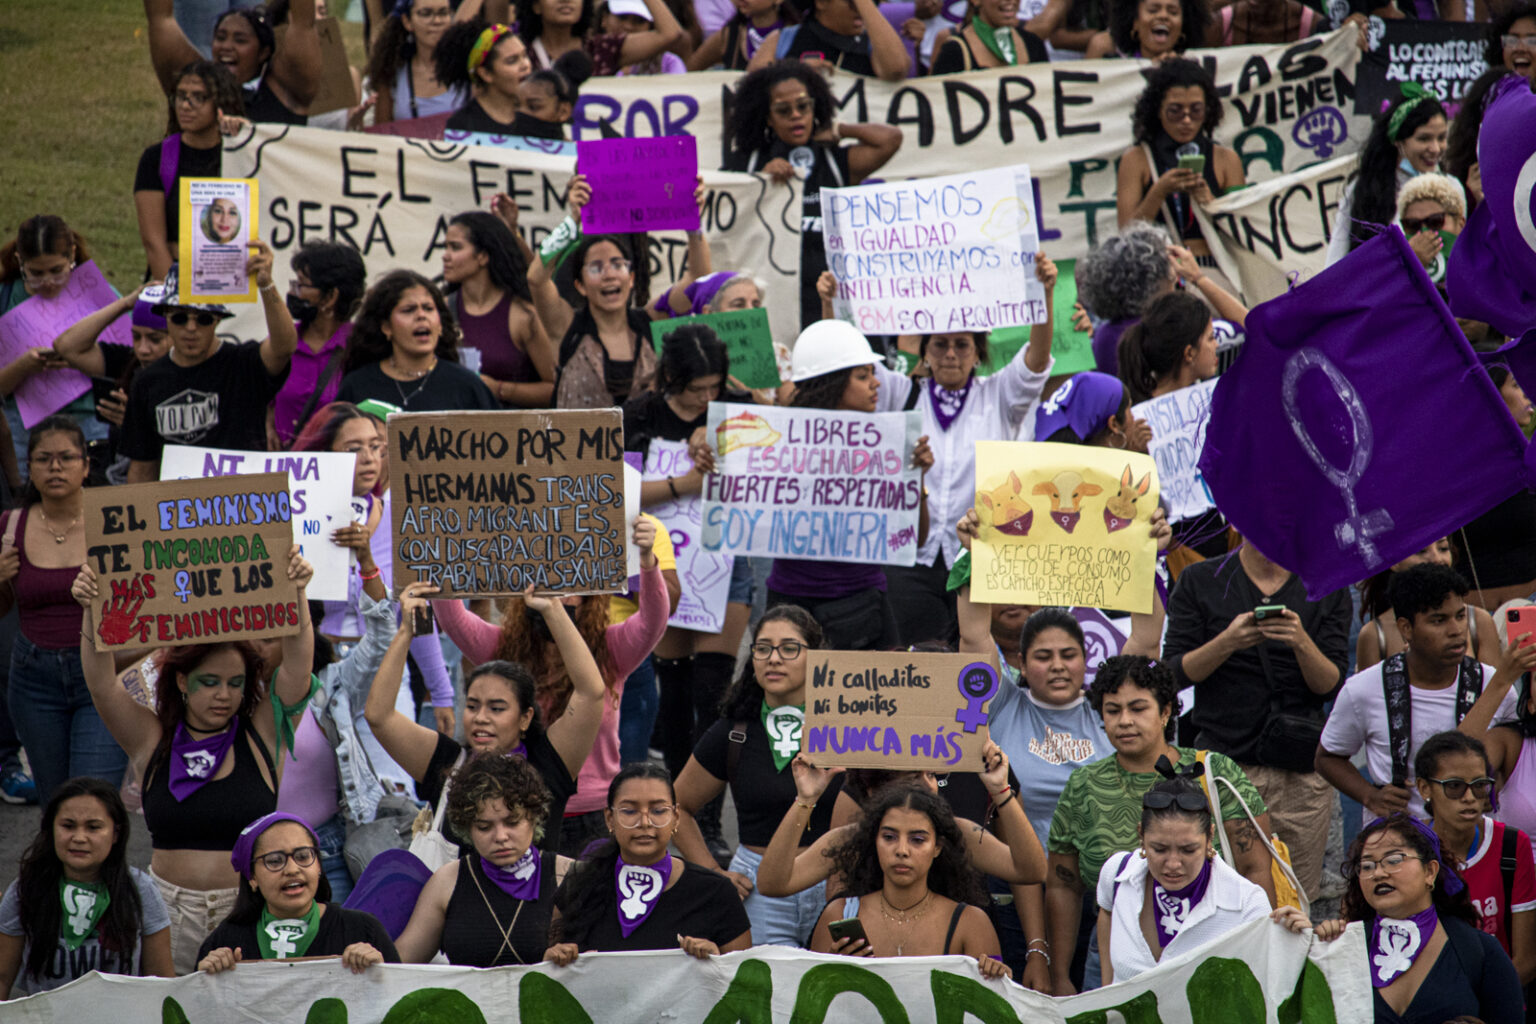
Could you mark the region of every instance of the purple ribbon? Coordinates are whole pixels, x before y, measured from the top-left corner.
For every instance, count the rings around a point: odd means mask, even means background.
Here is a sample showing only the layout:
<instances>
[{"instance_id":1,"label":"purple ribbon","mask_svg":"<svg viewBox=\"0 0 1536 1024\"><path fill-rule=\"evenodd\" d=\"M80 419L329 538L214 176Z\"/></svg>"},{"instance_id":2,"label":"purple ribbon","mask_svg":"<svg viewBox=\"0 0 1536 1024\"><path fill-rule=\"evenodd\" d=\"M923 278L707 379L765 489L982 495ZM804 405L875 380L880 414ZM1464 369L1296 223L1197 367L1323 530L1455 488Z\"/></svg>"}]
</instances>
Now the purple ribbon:
<instances>
[{"instance_id":1,"label":"purple ribbon","mask_svg":"<svg viewBox=\"0 0 1536 1024\"><path fill-rule=\"evenodd\" d=\"M1153 879L1154 911L1155 929L1160 946L1165 949L1184 927L1192 910L1203 898L1208 888L1212 872L1212 860L1207 858L1198 876L1182 889L1168 891Z\"/></svg>"},{"instance_id":2,"label":"purple ribbon","mask_svg":"<svg viewBox=\"0 0 1536 1024\"><path fill-rule=\"evenodd\" d=\"M670 878L672 870L671 855L664 854L658 864L653 866L627 864L620 855L615 864L615 878L618 918L622 936L627 939L653 912Z\"/></svg>"},{"instance_id":3,"label":"purple ribbon","mask_svg":"<svg viewBox=\"0 0 1536 1024\"><path fill-rule=\"evenodd\" d=\"M230 748L238 731L236 721L232 720L224 731L202 740L192 740L184 722L178 724L172 740L170 759L169 790L176 801L181 802L214 777Z\"/></svg>"},{"instance_id":4,"label":"purple ribbon","mask_svg":"<svg viewBox=\"0 0 1536 1024\"><path fill-rule=\"evenodd\" d=\"M502 868L482 856L480 860L481 867L488 879L509 896L520 901L532 901L537 899L540 893L542 860L539 850L531 846L523 856L509 868Z\"/></svg>"}]
</instances>

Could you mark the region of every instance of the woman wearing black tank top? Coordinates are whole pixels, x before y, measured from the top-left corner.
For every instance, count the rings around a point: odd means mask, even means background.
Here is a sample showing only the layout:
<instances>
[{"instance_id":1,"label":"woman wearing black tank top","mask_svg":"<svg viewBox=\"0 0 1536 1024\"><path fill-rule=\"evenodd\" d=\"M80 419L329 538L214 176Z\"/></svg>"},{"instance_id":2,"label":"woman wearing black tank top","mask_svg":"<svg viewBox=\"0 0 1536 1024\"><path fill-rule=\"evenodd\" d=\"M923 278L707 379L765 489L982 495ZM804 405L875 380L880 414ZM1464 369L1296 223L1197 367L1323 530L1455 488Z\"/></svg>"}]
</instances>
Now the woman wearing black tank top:
<instances>
[{"instance_id":1,"label":"woman wearing black tank top","mask_svg":"<svg viewBox=\"0 0 1536 1024\"><path fill-rule=\"evenodd\" d=\"M119 683L112 655L94 650L91 604L99 595L98 577L89 562L81 568L71 592L85 610L80 648L84 676L99 715L132 763L144 764L143 809L153 848L149 870L172 916L172 956L178 975L194 971L199 944L233 907L240 878L229 858L243 827L275 809L284 746L291 750L294 730L312 692L313 632L304 591L314 571L295 544L288 555L287 578L296 585L300 632L282 639L283 662L270 679L253 644L242 641L163 648L157 655L156 710L144 707Z\"/></svg>"},{"instance_id":2,"label":"woman wearing black tank top","mask_svg":"<svg viewBox=\"0 0 1536 1024\"><path fill-rule=\"evenodd\" d=\"M473 847L473 851L437 870L423 889L409 923L396 944L404 962L427 963L440 949L452 964L483 968L540 962L545 952L555 893L573 861L539 847L552 798L537 771L523 759L480 753L460 769L449 792L446 818L459 838Z\"/></svg>"},{"instance_id":3,"label":"woman wearing black tank top","mask_svg":"<svg viewBox=\"0 0 1536 1024\"><path fill-rule=\"evenodd\" d=\"M986 898L976 885L976 876L965 850L965 841L947 804L922 786L897 786L889 788L869 810L852 838L833 852L837 867L846 880L849 897L829 901L811 937L811 951L857 956L927 956L954 953L976 957L985 978L1000 978L1010 973L1000 958L1000 941L982 905ZM830 923L856 917L862 926L863 936L846 935L834 941L829 930Z\"/></svg>"}]
</instances>

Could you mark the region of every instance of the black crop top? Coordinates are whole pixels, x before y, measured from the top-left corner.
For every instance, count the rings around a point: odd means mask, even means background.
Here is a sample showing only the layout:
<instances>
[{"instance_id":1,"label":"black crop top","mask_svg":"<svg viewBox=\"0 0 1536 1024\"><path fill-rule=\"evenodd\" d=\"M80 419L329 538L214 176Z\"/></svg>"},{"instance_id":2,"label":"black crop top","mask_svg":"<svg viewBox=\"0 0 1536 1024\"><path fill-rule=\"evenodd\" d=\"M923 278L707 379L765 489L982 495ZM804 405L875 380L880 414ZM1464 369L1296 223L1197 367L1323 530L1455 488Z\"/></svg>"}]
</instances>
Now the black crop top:
<instances>
[{"instance_id":1,"label":"black crop top","mask_svg":"<svg viewBox=\"0 0 1536 1024\"><path fill-rule=\"evenodd\" d=\"M516 964L535 964L540 962L549 944L549 928L558 884L556 877L556 853L541 850L540 891L536 901L521 901L513 898L485 876L477 853L461 857L456 884L446 911L440 945L449 962L455 965L485 968ZM510 929L511 948L504 946L502 928Z\"/></svg>"},{"instance_id":2,"label":"black crop top","mask_svg":"<svg viewBox=\"0 0 1536 1024\"><path fill-rule=\"evenodd\" d=\"M256 819L277 809L277 796L262 777L252 747L253 741L274 780L276 775L270 752L246 718L238 717L238 733L232 745L235 760L233 770L226 778L210 780L180 803L169 793L169 759L160 759L145 770L148 783L143 790L142 806L153 849L231 851L241 830Z\"/></svg>"},{"instance_id":3,"label":"black crop top","mask_svg":"<svg viewBox=\"0 0 1536 1024\"><path fill-rule=\"evenodd\" d=\"M731 744L729 735L736 725L722 718L711 725L696 745L694 757L709 774L729 783L737 814L740 843L765 848L798 795L789 765L780 771L775 768L768 737L759 719L748 720L734 780L728 777L728 761ZM808 846L828 830L833 807L843 779L839 776L834 778L812 812L809 825L801 834L800 846Z\"/></svg>"}]
</instances>

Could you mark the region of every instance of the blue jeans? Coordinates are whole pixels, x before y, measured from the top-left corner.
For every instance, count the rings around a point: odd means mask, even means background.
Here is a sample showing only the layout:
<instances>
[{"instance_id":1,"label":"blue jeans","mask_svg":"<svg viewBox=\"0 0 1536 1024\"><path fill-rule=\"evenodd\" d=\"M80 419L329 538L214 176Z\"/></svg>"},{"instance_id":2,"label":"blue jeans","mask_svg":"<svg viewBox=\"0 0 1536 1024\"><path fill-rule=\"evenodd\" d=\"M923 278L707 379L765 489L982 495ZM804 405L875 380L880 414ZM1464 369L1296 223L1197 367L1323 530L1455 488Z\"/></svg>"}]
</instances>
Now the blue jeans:
<instances>
[{"instance_id":1,"label":"blue jeans","mask_svg":"<svg viewBox=\"0 0 1536 1024\"><path fill-rule=\"evenodd\" d=\"M654 667L649 654L628 677L621 699L619 733L621 762L627 764L646 761L658 709L658 697Z\"/></svg>"},{"instance_id":2,"label":"blue jeans","mask_svg":"<svg viewBox=\"0 0 1536 1024\"><path fill-rule=\"evenodd\" d=\"M314 829L319 843L321 868L331 887L332 901L339 904L344 902L355 886L343 853L346 836L346 828L344 820L339 813Z\"/></svg>"},{"instance_id":3,"label":"blue jeans","mask_svg":"<svg viewBox=\"0 0 1536 1024\"><path fill-rule=\"evenodd\" d=\"M768 897L754 890L743 903L751 924L752 939L755 945L779 945L804 948L808 947L811 933L826 903L826 882L822 881L798 893L783 897ZM740 845L734 855L728 870L744 875L755 882L762 855Z\"/></svg>"},{"instance_id":4,"label":"blue jeans","mask_svg":"<svg viewBox=\"0 0 1536 1024\"><path fill-rule=\"evenodd\" d=\"M54 789L73 776L94 776L119 786L129 760L99 717L84 679L78 650L74 647L58 650L41 649L19 633L14 640L7 698L16 730L28 755L40 802L45 805Z\"/></svg>"}]
</instances>

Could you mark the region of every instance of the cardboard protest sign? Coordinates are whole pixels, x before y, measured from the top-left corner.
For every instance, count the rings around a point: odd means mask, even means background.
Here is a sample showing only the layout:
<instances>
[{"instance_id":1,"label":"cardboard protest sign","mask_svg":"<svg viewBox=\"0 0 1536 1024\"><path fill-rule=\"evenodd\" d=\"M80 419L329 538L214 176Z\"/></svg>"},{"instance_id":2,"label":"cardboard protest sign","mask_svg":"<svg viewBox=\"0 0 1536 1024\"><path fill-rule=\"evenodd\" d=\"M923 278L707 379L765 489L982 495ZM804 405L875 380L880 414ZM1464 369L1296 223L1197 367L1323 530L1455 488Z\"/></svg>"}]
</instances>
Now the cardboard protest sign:
<instances>
[{"instance_id":1,"label":"cardboard protest sign","mask_svg":"<svg viewBox=\"0 0 1536 1024\"><path fill-rule=\"evenodd\" d=\"M701 542L702 503L698 494L690 494L651 506L645 510L660 520L669 533L674 547L677 574L682 584L682 592L676 610L669 619L670 626L709 633L719 633L723 627L734 558L706 552ZM686 443L651 440L646 460L643 479L651 481L686 475L694 468Z\"/></svg>"},{"instance_id":2,"label":"cardboard protest sign","mask_svg":"<svg viewBox=\"0 0 1536 1024\"><path fill-rule=\"evenodd\" d=\"M625 522L626 489L622 428L619 410L498 412L463 411L390 415L388 422L393 543L393 586L396 591L419 579L440 585L443 599L521 594L530 584L539 591L571 594L618 593L627 590L629 537Z\"/></svg>"},{"instance_id":3,"label":"cardboard protest sign","mask_svg":"<svg viewBox=\"0 0 1536 1024\"><path fill-rule=\"evenodd\" d=\"M748 388L777 388L781 381L773 349L773 337L766 308L755 308L657 320L651 322L652 339L657 350L661 350L665 336L686 324L697 324L711 328L726 346L730 361L730 375L740 381Z\"/></svg>"},{"instance_id":4,"label":"cardboard protest sign","mask_svg":"<svg viewBox=\"0 0 1536 1024\"><path fill-rule=\"evenodd\" d=\"M118 297L93 260L72 269L67 282L56 297L48 298L37 294L27 298L0 317L0 363L9 364L31 349L51 347L55 338L71 325L115 301ZM79 371L67 367L37 372L28 377L13 394L25 427L29 428L90 391L90 378ZM132 344L128 313L111 323L99 337L100 341L126 345Z\"/></svg>"},{"instance_id":5,"label":"cardboard protest sign","mask_svg":"<svg viewBox=\"0 0 1536 1024\"><path fill-rule=\"evenodd\" d=\"M990 603L1079 606L1149 613L1154 597L1156 543L1148 527L1160 493L1152 459L1138 453L1081 445L1023 442L982 441L976 445L976 508L981 518L980 534L973 545L972 600Z\"/></svg>"},{"instance_id":6,"label":"cardboard protest sign","mask_svg":"<svg viewBox=\"0 0 1536 1024\"><path fill-rule=\"evenodd\" d=\"M180 185L179 298L182 303L215 302L256 302L257 281L246 273L248 242L257 239L258 182L254 179L183 178Z\"/></svg>"},{"instance_id":7,"label":"cardboard protest sign","mask_svg":"<svg viewBox=\"0 0 1536 1024\"><path fill-rule=\"evenodd\" d=\"M1448 106L1448 114L1453 116L1471 83L1488 68L1484 58L1486 25L1479 22L1426 21L1415 19L1377 19L1368 37L1372 48L1363 54L1357 71L1355 109L1358 113L1374 116L1401 96L1401 84L1414 81Z\"/></svg>"},{"instance_id":8,"label":"cardboard protest sign","mask_svg":"<svg viewBox=\"0 0 1536 1024\"><path fill-rule=\"evenodd\" d=\"M1153 431L1148 453L1156 465L1158 482L1170 523L1193 517L1215 507L1198 465L1203 448L1211 401L1218 380L1214 378L1134 405L1132 411L1137 419L1148 421Z\"/></svg>"},{"instance_id":9,"label":"cardboard protest sign","mask_svg":"<svg viewBox=\"0 0 1536 1024\"><path fill-rule=\"evenodd\" d=\"M1001 684L996 659L969 654L806 651L808 689L801 751L817 765L909 770L980 770L982 748L988 740L988 703Z\"/></svg>"},{"instance_id":10,"label":"cardboard protest sign","mask_svg":"<svg viewBox=\"0 0 1536 1024\"><path fill-rule=\"evenodd\" d=\"M1040 245L1029 167L1019 165L939 177L821 191L828 265L838 282L834 311L869 334L976 332L1046 320L1045 294L1034 272L1034 256Z\"/></svg>"},{"instance_id":11,"label":"cardboard protest sign","mask_svg":"<svg viewBox=\"0 0 1536 1024\"><path fill-rule=\"evenodd\" d=\"M592 234L662 230L699 230L700 213L693 197L699 166L696 140L690 135L660 138L617 138L579 141L576 169L587 178L592 190L592 199L581 211L582 232Z\"/></svg>"},{"instance_id":12,"label":"cardboard protest sign","mask_svg":"<svg viewBox=\"0 0 1536 1024\"><path fill-rule=\"evenodd\" d=\"M921 414L917 411L871 414L715 402L709 405L707 435L717 454L717 471L704 479L703 546L711 552L795 559L901 565L915 564L922 475L911 463L921 429Z\"/></svg>"},{"instance_id":13,"label":"cardboard protest sign","mask_svg":"<svg viewBox=\"0 0 1536 1024\"><path fill-rule=\"evenodd\" d=\"M95 649L102 652L127 647L184 645L294 635L300 630L296 588L288 579L292 509L286 476L276 473L184 481L170 489L159 483L85 489L83 510L88 560L98 574L100 593L91 610Z\"/></svg>"},{"instance_id":14,"label":"cardboard protest sign","mask_svg":"<svg viewBox=\"0 0 1536 1024\"><path fill-rule=\"evenodd\" d=\"M160 476L161 481L206 478L255 473L287 473L296 541L316 572L305 592L310 599L344 601L348 595L353 552L332 542L332 533L354 521L352 493L356 456L350 453L318 452L271 453L166 445L162 453Z\"/></svg>"},{"instance_id":15,"label":"cardboard protest sign","mask_svg":"<svg viewBox=\"0 0 1536 1024\"><path fill-rule=\"evenodd\" d=\"M310 116L356 107L359 99L338 20L333 17L321 17L314 21L320 49L320 77L319 89L309 107ZM282 51L288 28L287 23L274 27L275 50Z\"/></svg>"}]
</instances>

